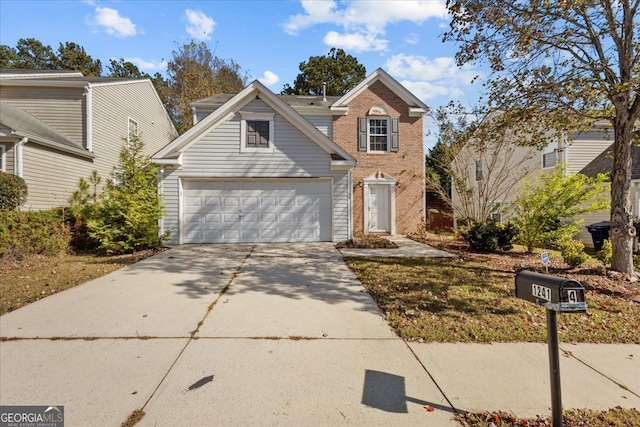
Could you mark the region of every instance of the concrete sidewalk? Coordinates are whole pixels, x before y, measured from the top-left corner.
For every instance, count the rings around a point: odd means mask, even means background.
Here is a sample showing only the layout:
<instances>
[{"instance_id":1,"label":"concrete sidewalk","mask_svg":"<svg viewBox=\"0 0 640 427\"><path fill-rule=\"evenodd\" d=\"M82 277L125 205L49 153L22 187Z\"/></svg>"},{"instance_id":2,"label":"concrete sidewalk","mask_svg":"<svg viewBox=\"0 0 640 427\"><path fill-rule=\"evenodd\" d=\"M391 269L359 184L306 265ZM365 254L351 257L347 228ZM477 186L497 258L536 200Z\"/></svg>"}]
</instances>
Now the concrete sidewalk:
<instances>
[{"instance_id":1,"label":"concrete sidewalk","mask_svg":"<svg viewBox=\"0 0 640 427\"><path fill-rule=\"evenodd\" d=\"M136 409L143 408L146 414L139 425L396 425L455 426L454 411L507 410L522 416L550 415L549 379L547 350L544 344L407 344L392 332L372 298L366 292L331 244L235 245L182 246L0 317L0 336L13 339L0 342L0 405L64 405L67 426L119 425ZM615 406L640 408L640 345L572 345L562 344L565 356L561 358L564 407L603 409Z\"/></svg>"}]
</instances>

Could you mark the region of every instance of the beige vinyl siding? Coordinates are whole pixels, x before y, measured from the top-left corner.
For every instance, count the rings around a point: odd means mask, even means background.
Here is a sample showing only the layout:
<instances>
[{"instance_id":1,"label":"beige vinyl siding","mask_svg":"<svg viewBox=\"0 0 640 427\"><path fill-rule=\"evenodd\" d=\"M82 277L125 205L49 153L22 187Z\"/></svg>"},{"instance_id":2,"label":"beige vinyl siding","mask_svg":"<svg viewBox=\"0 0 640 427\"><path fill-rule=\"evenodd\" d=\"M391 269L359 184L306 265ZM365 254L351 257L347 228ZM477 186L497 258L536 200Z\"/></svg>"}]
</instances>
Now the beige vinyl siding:
<instances>
[{"instance_id":1,"label":"beige vinyl siding","mask_svg":"<svg viewBox=\"0 0 640 427\"><path fill-rule=\"evenodd\" d=\"M586 227L592 224L604 221L610 221L610 211L603 211L601 212L597 212L586 214L572 219L575 220L583 220L583 224L579 228L579 232L573 238L582 242L585 246L592 247L594 246L591 234L588 231Z\"/></svg>"},{"instance_id":2,"label":"beige vinyl siding","mask_svg":"<svg viewBox=\"0 0 640 427\"><path fill-rule=\"evenodd\" d=\"M23 146L23 177L28 187L28 197L24 208L36 210L68 205L68 200L71 194L76 188L79 177L87 177L95 167L91 160L78 157L33 143L28 143Z\"/></svg>"},{"instance_id":3,"label":"beige vinyl siding","mask_svg":"<svg viewBox=\"0 0 640 427\"><path fill-rule=\"evenodd\" d=\"M488 170L494 159L488 154L481 156L466 145L458 155L454 161L454 170L460 171L460 175L464 178L467 188L471 188L476 194L478 191L478 183L476 180L476 161L482 158L484 179L495 180L503 178L501 186L504 190L501 194L496 195L496 200L506 205L512 202L517 198L520 182L516 181L516 175L522 175L526 173L525 179L533 179L534 176L541 171L541 151L529 147L513 146L513 152L507 157L502 158L505 154L504 150L500 151L498 160L501 166L505 161L513 165L523 162L517 170L514 166L506 166L506 171L513 171L512 177L511 181L504 180L504 174L500 176L496 176L497 171L502 168L494 165L492 173ZM452 188L452 200L454 208L460 205L461 201L454 185ZM455 216L459 218L461 213L456 211ZM508 219L503 216L503 220Z\"/></svg>"},{"instance_id":4,"label":"beige vinyl siding","mask_svg":"<svg viewBox=\"0 0 640 427\"><path fill-rule=\"evenodd\" d=\"M80 147L85 147L85 134L86 118L83 88L63 87L44 87L26 86L22 87L8 86L2 86L2 101L28 112L38 119L54 128Z\"/></svg>"},{"instance_id":5,"label":"beige vinyl siding","mask_svg":"<svg viewBox=\"0 0 640 427\"><path fill-rule=\"evenodd\" d=\"M146 154L151 155L158 151L178 136L173 130L170 120L162 105L156 95L152 85L149 81L142 80L132 83L99 85L93 86L93 144L97 162L99 157L107 156L112 161L116 159L128 132L128 119L131 118L137 122L140 135L145 145Z\"/></svg>"},{"instance_id":6,"label":"beige vinyl siding","mask_svg":"<svg viewBox=\"0 0 640 427\"><path fill-rule=\"evenodd\" d=\"M588 164L613 143L613 136L611 132L593 130L588 132L584 132L578 135L573 134L569 136L569 142L566 148L566 154L567 172L572 173L578 173Z\"/></svg>"}]
</instances>

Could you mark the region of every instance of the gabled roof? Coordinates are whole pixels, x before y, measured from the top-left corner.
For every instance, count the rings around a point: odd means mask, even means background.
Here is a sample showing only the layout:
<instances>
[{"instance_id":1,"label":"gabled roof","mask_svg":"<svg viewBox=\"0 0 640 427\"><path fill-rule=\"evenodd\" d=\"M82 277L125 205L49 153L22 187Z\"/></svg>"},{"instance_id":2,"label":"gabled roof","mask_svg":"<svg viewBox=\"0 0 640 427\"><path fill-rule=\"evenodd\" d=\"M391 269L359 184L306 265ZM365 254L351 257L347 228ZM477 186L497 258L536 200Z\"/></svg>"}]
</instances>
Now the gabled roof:
<instances>
[{"instance_id":1,"label":"gabled roof","mask_svg":"<svg viewBox=\"0 0 640 427\"><path fill-rule=\"evenodd\" d=\"M81 71L71 70L53 70L31 69L18 69L13 68L9 69L0 69L0 79L24 79L48 77L82 77L83 75Z\"/></svg>"},{"instance_id":2,"label":"gabled roof","mask_svg":"<svg viewBox=\"0 0 640 427\"><path fill-rule=\"evenodd\" d=\"M4 102L0 102L0 123L11 129L13 134L22 137L26 137L30 140L50 147L85 157L94 158L94 155L70 140L58 131L40 120L26 111L13 106Z\"/></svg>"},{"instance_id":3,"label":"gabled roof","mask_svg":"<svg viewBox=\"0 0 640 427\"><path fill-rule=\"evenodd\" d=\"M349 103L358 96L365 90L378 81L382 82L406 103L409 105L409 116L420 116L429 112L429 107L419 99L381 68L379 68L355 87L331 105L333 111L346 113Z\"/></svg>"},{"instance_id":4,"label":"gabled roof","mask_svg":"<svg viewBox=\"0 0 640 427\"><path fill-rule=\"evenodd\" d=\"M613 144L605 150L581 170L580 173L594 178L598 173L610 173L613 169ZM640 179L640 147L632 144L631 148L632 166L631 175L631 179L634 180Z\"/></svg>"},{"instance_id":5,"label":"gabled roof","mask_svg":"<svg viewBox=\"0 0 640 427\"><path fill-rule=\"evenodd\" d=\"M153 158L160 163L165 163L167 159L174 159L179 158L180 154L209 131L230 118L254 98L258 97L277 112L309 138L328 153L341 158L340 162L350 165L355 165L355 159L325 135L299 113L278 96L257 80L255 80L239 93L231 97L212 113L203 119L190 129L155 154Z\"/></svg>"}]
</instances>

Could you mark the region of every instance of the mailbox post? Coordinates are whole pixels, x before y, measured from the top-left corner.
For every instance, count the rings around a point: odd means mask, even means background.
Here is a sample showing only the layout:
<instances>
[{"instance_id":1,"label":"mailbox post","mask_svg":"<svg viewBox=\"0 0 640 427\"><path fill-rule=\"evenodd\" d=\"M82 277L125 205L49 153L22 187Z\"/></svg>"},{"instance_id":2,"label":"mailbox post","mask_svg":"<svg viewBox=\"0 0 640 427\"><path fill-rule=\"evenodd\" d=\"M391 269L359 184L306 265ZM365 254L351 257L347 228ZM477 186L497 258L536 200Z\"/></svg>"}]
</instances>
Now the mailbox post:
<instances>
[{"instance_id":1,"label":"mailbox post","mask_svg":"<svg viewBox=\"0 0 640 427\"><path fill-rule=\"evenodd\" d=\"M562 405L559 358L559 351L557 321L557 312L581 313L586 311L587 305L585 299L584 288L579 282L569 279L550 276L526 270L522 270L516 275L515 282L516 297L526 300L545 307L546 311L548 338L548 346L550 373L553 427L562 427Z\"/></svg>"}]
</instances>

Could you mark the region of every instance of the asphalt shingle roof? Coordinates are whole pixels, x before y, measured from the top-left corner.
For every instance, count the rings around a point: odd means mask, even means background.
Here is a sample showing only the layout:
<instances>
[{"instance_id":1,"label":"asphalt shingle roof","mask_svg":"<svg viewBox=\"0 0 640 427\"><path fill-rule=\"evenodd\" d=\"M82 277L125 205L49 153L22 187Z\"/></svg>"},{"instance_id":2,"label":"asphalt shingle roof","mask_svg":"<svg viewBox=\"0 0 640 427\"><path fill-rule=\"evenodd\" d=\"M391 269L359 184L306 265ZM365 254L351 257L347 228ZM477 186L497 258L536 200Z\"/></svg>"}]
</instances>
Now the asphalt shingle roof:
<instances>
[{"instance_id":1,"label":"asphalt shingle roof","mask_svg":"<svg viewBox=\"0 0 640 427\"><path fill-rule=\"evenodd\" d=\"M598 173L610 173L613 168L613 143L579 172L583 174L594 178ZM631 179L640 179L640 147L638 146L632 145L631 149L632 165Z\"/></svg>"}]
</instances>

